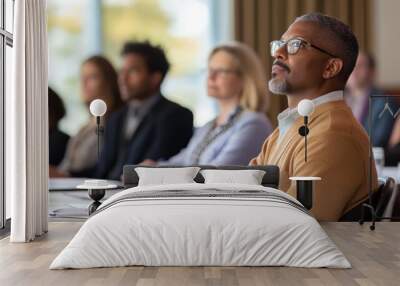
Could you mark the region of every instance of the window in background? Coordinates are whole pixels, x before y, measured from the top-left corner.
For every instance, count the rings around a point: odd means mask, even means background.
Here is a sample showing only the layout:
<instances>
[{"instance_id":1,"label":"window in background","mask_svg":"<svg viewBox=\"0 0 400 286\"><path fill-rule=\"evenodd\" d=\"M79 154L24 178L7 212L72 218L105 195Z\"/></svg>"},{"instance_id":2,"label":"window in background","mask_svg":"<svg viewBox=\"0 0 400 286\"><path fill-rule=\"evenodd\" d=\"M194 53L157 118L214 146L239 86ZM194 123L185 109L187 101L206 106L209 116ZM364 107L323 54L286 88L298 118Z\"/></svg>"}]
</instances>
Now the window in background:
<instances>
[{"instance_id":1,"label":"window in background","mask_svg":"<svg viewBox=\"0 0 400 286\"><path fill-rule=\"evenodd\" d=\"M49 79L50 85L56 89L63 98L67 108L67 117L61 124L61 128L71 134L75 134L88 117L87 112L79 98L79 70L81 62L87 57L95 53L101 52L112 61L118 70L120 63L120 58L119 54L123 43L129 40L149 40L153 43L161 45L166 51L172 66L171 70L164 82L162 89L163 94L169 98L189 108L194 112L196 125L200 125L211 119L215 114L215 107L213 103L206 95L205 71L207 66L207 57L210 50L216 43L231 38L229 18L231 13L230 0L213 1L207 0L105 0L71 1L53 0L48 2L50 69Z\"/></svg>"},{"instance_id":2,"label":"window in background","mask_svg":"<svg viewBox=\"0 0 400 286\"><path fill-rule=\"evenodd\" d=\"M11 92L11 82L12 64L13 28L14 4L14 0L0 0L0 59L1 64L0 71L0 146L0 228L4 228L7 219L11 218L10 205L11 194L5 191L5 160L4 162L5 152L4 148L5 144L5 127L6 127L4 119L5 109L5 101Z\"/></svg>"},{"instance_id":3,"label":"window in background","mask_svg":"<svg viewBox=\"0 0 400 286\"><path fill-rule=\"evenodd\" d=\"M47 1L48 27L49 72L49 85L62 97L67 111L67 115L62 122L62 129L68 133L73 134L77 132L82 124L86 122L88 118L88 114L79 97L79 78L80 64L86 55L85 51L85 47L82 43L84 39L83 34L83 21L85 13L85 1L77 0L70 0L68 1L60 0Z\"/></svg>"}]
</instances>

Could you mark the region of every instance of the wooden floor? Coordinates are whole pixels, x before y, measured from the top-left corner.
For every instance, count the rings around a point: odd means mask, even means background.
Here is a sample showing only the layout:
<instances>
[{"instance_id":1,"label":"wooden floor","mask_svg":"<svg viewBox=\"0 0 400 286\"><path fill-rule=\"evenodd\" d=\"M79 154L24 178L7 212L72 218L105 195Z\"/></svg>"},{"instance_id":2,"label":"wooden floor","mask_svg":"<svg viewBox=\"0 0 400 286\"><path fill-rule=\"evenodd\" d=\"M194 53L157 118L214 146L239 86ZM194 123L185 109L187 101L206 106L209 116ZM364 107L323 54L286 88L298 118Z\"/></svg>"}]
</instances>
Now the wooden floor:
<instances>
[{"instance_id":1,"label":"wooden floor","mask_svg":"<svg viewBox=\"0 0 400 286\"><path fill-rule=\"evenodd\" d=\"M374 233L368 229L368 225L360 226L355 223L327 223L322 225L350 261L354 267L348 270L326 269L311 269L280 267L132 267L77 270L48 270L49 264L78 230L82 223L78 222L51 222L49 228L49 233L42 238L27 244L10 244L7 238L0 241L0 286L17 285L66 285L70 286L81 285L165 285L169 286L188 285L280 285L382 285L400 285L400 223L379 223Z\"/></svg>"}]
</instances>

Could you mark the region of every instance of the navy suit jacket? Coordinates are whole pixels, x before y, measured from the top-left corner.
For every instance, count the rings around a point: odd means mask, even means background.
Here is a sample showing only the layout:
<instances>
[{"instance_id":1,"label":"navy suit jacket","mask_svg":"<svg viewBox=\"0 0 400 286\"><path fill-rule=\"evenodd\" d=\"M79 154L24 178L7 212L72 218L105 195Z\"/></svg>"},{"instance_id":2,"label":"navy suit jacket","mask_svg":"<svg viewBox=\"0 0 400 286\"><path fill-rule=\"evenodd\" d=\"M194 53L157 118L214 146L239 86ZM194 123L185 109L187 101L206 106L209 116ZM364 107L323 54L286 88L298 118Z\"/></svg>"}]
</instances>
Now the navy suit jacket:
<instances>
[{"instance_id":1,"label":"navy suit jacket","mask_svg":"<svg viewBox=\"0 0 400 286\"><path fill-rule=\"evenodd\" d=\"M137 164L146 159L158 160L163 159L167 159L176 154L188 144L193 132L193 115L191 111L161 96L159 100L154 105L145 116L130 139L126 149L122 151L121 145L123 141L123 135L124 125L128 111L127 106L111 115L106 124L104 134L104 143L99 161L94 172L93 177L119 180L123 169L123 165L130 164ZM114 176L110 173L117 162L118 152L125 152L125 159L116 166L120 171L118 177Z\"/></svg>"}]
</instances>

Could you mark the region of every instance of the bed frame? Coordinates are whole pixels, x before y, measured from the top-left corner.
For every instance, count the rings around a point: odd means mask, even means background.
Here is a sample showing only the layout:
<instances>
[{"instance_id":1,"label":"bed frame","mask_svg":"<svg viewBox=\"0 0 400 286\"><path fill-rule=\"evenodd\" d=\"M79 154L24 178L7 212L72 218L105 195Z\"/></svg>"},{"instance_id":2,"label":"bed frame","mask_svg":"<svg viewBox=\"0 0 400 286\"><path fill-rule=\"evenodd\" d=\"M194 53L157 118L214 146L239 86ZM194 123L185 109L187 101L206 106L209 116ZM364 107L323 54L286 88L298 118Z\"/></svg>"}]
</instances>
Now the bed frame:
<instances>
[{"instance_id":1,"label":"bed frame","mask_svg":"<svg viewBox=\"0 0 400 286\"><path fill-rule=\"evenodd\" d=\"M201 165L196 165L196 167L200 167L202 171L203 170L208 169L231 170L262 170L266 172L264 176L262 181L262 185L267 187L278 188L279 184L279 167L274 165L258 166L245 166L229 165L223 166ZM135 170L136 167L145 167L147 166L133 165L125 165L123 169L123 183L125 188L134 187L138 185L139 178ZM204 179L200 173L193 179L198 183L204 183ZM157 166L157 168L177 168L183 166Z\"/></svg>"}]
</instances>

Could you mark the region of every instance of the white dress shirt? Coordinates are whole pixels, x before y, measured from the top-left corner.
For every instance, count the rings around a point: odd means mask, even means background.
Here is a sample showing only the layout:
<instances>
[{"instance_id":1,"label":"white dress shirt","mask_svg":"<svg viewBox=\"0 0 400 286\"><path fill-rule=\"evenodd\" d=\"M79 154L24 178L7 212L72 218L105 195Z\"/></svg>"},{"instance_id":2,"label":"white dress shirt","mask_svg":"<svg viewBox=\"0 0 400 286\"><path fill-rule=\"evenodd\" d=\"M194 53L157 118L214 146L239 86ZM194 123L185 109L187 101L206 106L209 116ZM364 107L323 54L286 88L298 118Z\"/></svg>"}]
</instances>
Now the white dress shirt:
<instances>
[{"instance_id":1,"label":"white dress shirt","mask_svg":"<svg viewBox=\"0 0 400 286\"><path fill-rule=\"evenodd\" d=\"M128 140L132 137L145 115L147 115L150 109L157 103L161 96L158 94L150 97L142 101L133 100L129 104L128 112L125 123L124 132L125 139Z\"/></svg>"}]
</instances>

